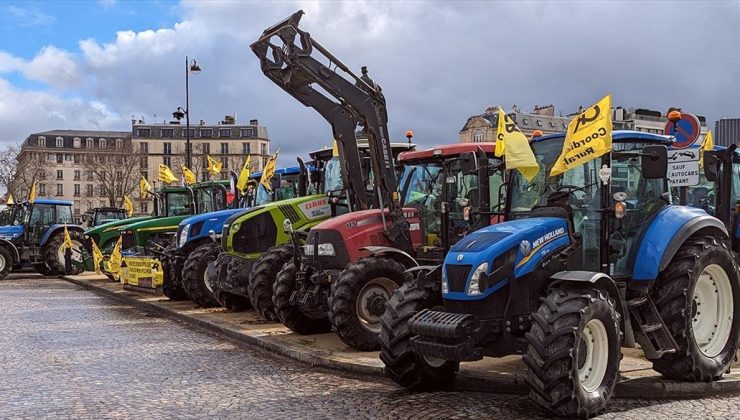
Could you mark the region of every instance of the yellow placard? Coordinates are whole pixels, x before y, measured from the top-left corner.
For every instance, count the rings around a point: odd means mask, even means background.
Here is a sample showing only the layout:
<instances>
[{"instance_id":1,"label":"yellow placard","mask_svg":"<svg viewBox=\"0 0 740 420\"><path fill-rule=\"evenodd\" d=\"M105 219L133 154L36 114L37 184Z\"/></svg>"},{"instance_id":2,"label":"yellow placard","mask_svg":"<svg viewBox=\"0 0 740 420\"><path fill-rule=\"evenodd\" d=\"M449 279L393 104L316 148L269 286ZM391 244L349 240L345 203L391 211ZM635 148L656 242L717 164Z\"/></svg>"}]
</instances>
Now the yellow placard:
<instances>
[{"instance_id":1,"label":"yellow placard","mask_svg":"<svg viewBox=\"0 0 740 420\"><path fill-rule=\"evenodd\" d=\"M126 257L122 275L122 283L138 287L157 289L157 287L162 287L164 278L162 264L157 258L149 257Z\"/></svg>"}]
</instances>

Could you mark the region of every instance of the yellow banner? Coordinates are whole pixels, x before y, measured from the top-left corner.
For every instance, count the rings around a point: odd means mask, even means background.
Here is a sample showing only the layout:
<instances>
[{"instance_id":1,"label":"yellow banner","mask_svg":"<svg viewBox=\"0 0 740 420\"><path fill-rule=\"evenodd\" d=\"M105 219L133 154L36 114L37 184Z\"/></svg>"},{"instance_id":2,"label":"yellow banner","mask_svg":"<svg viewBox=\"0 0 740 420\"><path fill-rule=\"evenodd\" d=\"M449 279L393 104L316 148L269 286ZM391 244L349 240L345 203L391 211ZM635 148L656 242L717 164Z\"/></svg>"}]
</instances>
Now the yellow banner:
<instances>
[{"instance_id":1,"label":"yellow banner","mask_svg":"<svg viewBox=\"0 0 740 420\"><path fill-rule=\"evenodd\" d=\"M499 108L498 115L497 136L494 154L499 157L504 156L506 169L517 169L529 182L539 173L539 167L534 154L525 135L521 131L506 113Z\"/></svg>"},{"instance_id":2,"label":"yellow banner","mask_svg":"<svg viewBox=\"0 0 740 420\"><path fill-rule=\"evenodd\" d=\"M699 167L702 168L704 163L703 160L704 152L708 150L712 150L714 147L713 136L711 131L712 130L708 131L700 148L700 152Z\"/></svg>"},{"instance_id":3,"label":"yellow banner","mask_svg":"<svg viewBox=\"0 0 740 420\"><path fill-rule=\"evenodd\" d=\"M612 147L611 95L608 95L571 120L568 126L562 152L551 171L549 176L556 176L607 153L611 151Z\"/></svg>"},{"instance_id":4,"label":"yellow banner","mask_svg":"<svg viewBox=\"0 0 740 420\"><path fill-rule=\"evenodd\" d=\"M123 284L145 288L150 288L155 289L163 286L163 270L161 262L157 258L143 257L125 257L126 266L122 270L122 278L121 280Z\"/></svg>"},{"instance_id":5,"label":"yellow banner","mask_svg":"<svg viewBox=\"0 0 740 420\"><path fill-rule=\"evenodd\" d=\"M35 180L32 184L29 194L28 200L30 204L33 204L36 198L36 185Z\"/></svg>"},{"instance_id":6,"label":"yellow banner","mask_svg":"<svg viewBox=\"0 0 740 420\"><path fill-rule=\"evenodd\" d=\"M67 228L66 222L64 225L64 237L62 246L66 249L72 249L73 244L72 243L71 237Z\"/></svg>"},{"instance_id":7,"label":"yellow banner","mask_svg":"<svg viewBox=\"0 0 740 420\"><path fill-rule=\"evenodd\" d=\"M158 178L161 182L166 183L171 183L177 181L178 179L171 170L166 164L160 163L159 166Z\"/></svg>"},{"instance_id":8,"label":"yellow banner","mask_svg":"<svg viewBox=\"0 0 740 420\"><path fill-rule=\"evenodd\" d=\"M12 195L13 194L8 193L6 201L7 206L8 205L14 205L15 203L14 199Z\"/></svg>"},{"instance_id":9,"label":"yellow banner","mask_svg":"<svg viewBox=\"0 0 740 420\"><path fill-rule=\"evenodd\" d=\"M123 205L124 209L126 209L128 218L129 216L130 218L134 211L134 207L132 201L127 197L129 196L124 196L123 199Z\"/></svg>"},{"instance_id":10,"label":"yellow banner","mask_svg":"<svg viewBox=\"0 0 740 420\"><path fill-rule=\"evenodd\" d=\"M109 270L116 280L120 280L122 271L121 265L122 263L122 250L121 252L122 244L122 238L120 235L109 258Z\"/></svg>"},{"instance_id":11,"label":"yellow banner","mask_svg":"<svg viewBox=\"0 0 740 420\"><path fill-rule=\"evenodd\" d=\"M246 159L242 169L237 179L236 188L243 192L247 189L249 179L250 175L251 163L251 155L248 155Z\"/></svg>"},{"instance_id":12,"label":"yellow banner","mask_svg":"<svg viewBox=\"0 0 740 420\"><path fill-rule=\"evenodd\" d=\"M94 240L91 239L92 247L92 255L93 259L94 269L97 274L102 274L101 267L100 269L100 264L104 259L103 255L101 251L97 245Z\"/></svg>"},{"instance_id":13,"label":"yellow banner","mask_svg":"<svg viewBox=\"0 0 740 420\"><path fill-rule=\"evenodd\" d=\"M144 176L141 176L140 183L139 188L140 186L140 198L145 199L147 198L147 194L152 188L148 181L147 180Z\"/></svg>"},{"instance_id":14,"label":"yellow banner","mask_svg":"<svg viewBox=\"0 0 740 420\"><path fill-rule=\"evenodd\" d=\"M221 172L222 168L222 163L217 161L209 156L210 155L206 155L208 164L207 168L208 172L209 172L214 175L218 175Z\"/></svg>"},{"instance_id":15,"label":"yellow banner","mask_svg":"<svg viewBox=\"0 0 740 420\"><path fill-rule=\"evenodd\" d=\"M271 191L271 187L270 182L275 173L276 165L276 161L278 157L279 153L279 148L274 155L270 158L264 168L261 176L260 183L269 191Z\"/></svg>"},{"instance_id":16,"label":"yellow banner","mask_svg":"<svg viewBox=\"0 0 740 420\"><path fill-rule=\"evenodd\" d=\"M197 180L195 174L188 168L184 165L181 165L181 170L186 185L190 185L195 184Z\"/></svg>"}]
</instances>

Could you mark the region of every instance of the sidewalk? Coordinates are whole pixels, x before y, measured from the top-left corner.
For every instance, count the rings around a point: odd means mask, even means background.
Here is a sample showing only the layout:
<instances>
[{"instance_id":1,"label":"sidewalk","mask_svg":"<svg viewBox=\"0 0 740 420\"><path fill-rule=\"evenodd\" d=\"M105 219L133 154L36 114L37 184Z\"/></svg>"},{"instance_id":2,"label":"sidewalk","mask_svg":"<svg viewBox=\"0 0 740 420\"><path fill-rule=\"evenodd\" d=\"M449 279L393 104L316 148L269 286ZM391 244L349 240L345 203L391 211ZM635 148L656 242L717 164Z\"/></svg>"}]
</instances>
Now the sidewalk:
<instances>
[{"instance_id":1,"label":"sidewalk","mask_svg":"<svg viewBox=\"0 0 740 420\"><path fill-rule=\"evenodd\" d=\"M294 334L281 324L266 321L254 312L230 313L222 308L202 309L189 301L173 302L164 297L123 290L123 286L93 273L86 273L78 276L67 276L63 278L80 286L151 312L206 329L228 337L311 365L360 374L383 377L383 363L379 360L377 352L359 352L346 347L334 333L305 336ZM689 383L665 379L651 369L651 365L638 349L623 349L624 357L621 363L622 379L616 389L617 398L672 399L705 397L731 393L740 395L740 364L736 361L732 368L735 373L728 375L722 381L711 383ZM481 361L462 364L456 382L456 388L503 393L526 393L527 389L522 376L525 368L520 356L513 355L502 358L487 358Z\"/></svg>"}]
</instances>

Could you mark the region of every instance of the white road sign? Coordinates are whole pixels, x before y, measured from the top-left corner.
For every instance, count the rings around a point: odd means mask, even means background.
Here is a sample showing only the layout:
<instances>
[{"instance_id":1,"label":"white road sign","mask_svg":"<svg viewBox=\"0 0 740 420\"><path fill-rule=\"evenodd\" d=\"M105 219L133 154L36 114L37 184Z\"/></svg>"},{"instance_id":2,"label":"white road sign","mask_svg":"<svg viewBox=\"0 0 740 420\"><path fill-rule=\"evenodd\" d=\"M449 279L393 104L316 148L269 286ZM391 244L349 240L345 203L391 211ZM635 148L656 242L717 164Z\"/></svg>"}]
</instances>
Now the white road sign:
<instances>
[{"instance_id":1,"label":"white road sign","mask_svg":"<svg viewBox=\"0 0 740 420\"><path fill-rule=\"evenodd\" d=\"M694 186L699 184L699 149L681 149L679 150L668 150L668 175L670 187Z\"/></svg>"}]
</instances>

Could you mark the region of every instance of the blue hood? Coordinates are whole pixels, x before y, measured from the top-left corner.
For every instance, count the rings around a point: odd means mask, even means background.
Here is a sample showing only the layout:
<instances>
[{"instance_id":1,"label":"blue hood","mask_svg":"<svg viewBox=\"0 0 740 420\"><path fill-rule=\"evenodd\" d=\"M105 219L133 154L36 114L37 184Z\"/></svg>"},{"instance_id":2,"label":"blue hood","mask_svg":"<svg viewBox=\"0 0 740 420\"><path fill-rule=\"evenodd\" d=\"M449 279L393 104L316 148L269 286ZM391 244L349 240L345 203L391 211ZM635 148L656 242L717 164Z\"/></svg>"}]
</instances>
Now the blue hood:
<instances>
[{"instance_id":1,"label":"blue hood","mask_svg":"<svg viewBox=\"0 0 740 420\"><path fill-rule=\"evenodd\" d=\"M5 226L0 226L0 238L8 239L15 238L23 234L24 230L23 225L9 225Z\"/></svg>"},{"instance_id":2,"label":"blue hood","mask_svg":"<svg viewBox=\"0 0 740 420\"><path fill-rule=\"evenodd\" d=\"M185 219L179 224L177 234L177 249L181 248L195 240L207 237L210 231L214 231L217 235L221 235L224 223L227 219L233 215L248 211L248 208L238 208L236 209L229 209L191 216ZM181 233L188 224L190 226L187 236L187 240L181 244Z\"/></svg>"},{"instance_id":3,"label":"blue hood","mask_svg":"<svg viewBox=\"0 0 740 420\"><path fill-rule=\"evenodd\" d=\"M570 241L566 220L560 218L540 217L510 221L492 225L469 234L451 248L445 259L443 269L443 278L448 282L448 292L444 294L444 299L461 300L478 300L486 298L513 280L531 272L543 258L558 249L568 245ZM475 270L483 263L489 263L485 274L489 275L498 270L511 271L513 262L513 278L506 277L497 279L495 283L488 284L481 294L467 296L466 291ZM498 258L497 265L493 262Z\"/></svg>"},{"instance_id":4,"label":"blue hood","mask_svg":"<svg viewBox=\"0 0 740 420\"><path fill-rule=\"evenodd\" d=\"M213 219L215 220L217 219L224 220L231 215L239 212L245 210L244 208L238 208L236 209L229 209L223 210L191 216L187 218L180 222L179 227L182 227L189 224L193 224L203 220Z\"/></svg>"}]
</instances>

